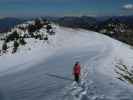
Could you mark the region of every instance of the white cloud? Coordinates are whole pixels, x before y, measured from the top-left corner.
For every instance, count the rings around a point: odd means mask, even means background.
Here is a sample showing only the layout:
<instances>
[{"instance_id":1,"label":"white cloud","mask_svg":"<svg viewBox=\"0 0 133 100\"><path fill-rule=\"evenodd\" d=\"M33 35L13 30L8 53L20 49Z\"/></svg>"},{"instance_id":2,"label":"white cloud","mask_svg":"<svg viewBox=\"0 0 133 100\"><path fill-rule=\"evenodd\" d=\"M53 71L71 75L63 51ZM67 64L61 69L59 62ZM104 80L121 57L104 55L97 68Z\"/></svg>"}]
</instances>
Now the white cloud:
<instances>
[{"instance_id":1,"label":"white cloud","mask_svg":"<svg viewBox=\"0 0 133 100\"><path fill-rule=\"evenodd\" d=\"M133 4L127 4L122 7L126 10L133 10Z\"/></svg>"}]
</instances>

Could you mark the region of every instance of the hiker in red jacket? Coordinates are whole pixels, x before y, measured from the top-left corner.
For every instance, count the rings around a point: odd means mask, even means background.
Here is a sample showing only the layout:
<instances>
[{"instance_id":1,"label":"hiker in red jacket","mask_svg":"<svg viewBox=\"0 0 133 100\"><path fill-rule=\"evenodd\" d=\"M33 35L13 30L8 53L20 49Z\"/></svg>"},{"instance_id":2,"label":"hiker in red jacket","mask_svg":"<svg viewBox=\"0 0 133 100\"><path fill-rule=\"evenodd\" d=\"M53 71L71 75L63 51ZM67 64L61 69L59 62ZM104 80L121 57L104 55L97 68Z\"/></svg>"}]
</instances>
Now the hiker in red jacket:
<instances>
[{"instance_id":1,"label":"hiker in red jacket","mask_svg":"<svg viewBox=\"0 0 133 100\"><path fill-rule=\"evenodd\" d=\"M80 75L80 70L81 70L79 62L76 62L73 69L73 72L75 79L76 82L79 83Z\"/></svg>"}]
</instances>

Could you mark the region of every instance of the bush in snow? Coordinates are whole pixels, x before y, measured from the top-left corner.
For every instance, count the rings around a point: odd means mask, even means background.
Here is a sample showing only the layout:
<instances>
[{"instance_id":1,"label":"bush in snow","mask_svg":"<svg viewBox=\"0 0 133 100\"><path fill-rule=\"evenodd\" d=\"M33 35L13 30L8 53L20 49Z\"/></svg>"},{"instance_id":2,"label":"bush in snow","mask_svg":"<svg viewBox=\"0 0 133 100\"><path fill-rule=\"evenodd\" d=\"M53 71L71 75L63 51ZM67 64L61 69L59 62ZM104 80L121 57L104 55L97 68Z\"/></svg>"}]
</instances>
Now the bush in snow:
<instances>
[{"instance_id":1,"label":"bush in snow","mask_svg":"<svg viewBox=\"0 0 133 100\"><path fill-rule=\"evenodd\" d=\"M14 48L16 48L20 45L19 44L15 39L14 44Z\"/></svg>"},{"instance_id":2,"label":"bush in snow","mask_svg":"<svg viewBox=\"0 0 133 100\"><path fill-rule=\"evenodd\" d=\"M8 35L6 38L6 42L9 42L15 40L15 39L19 39L19 33L18 35L17 31L12 32L14 33Z\"/></svg>"},{"instance_id":3,"label":"bush in snow","mask_svg":"<svg viewBox=\"0 0 133 100\"><path fill-rule=\"evenodd\" d=\"M133 66L130 70L129 68L130 67L126 65L121 62L117 64L116 67L115 72L119 75L118 79L120 79L122 81L126 81L130 83L131 84L133 84Z\"/></svg>"},{"instance_id":4,"label":"bush in snow","mask_svg":"<svg viewBox=\"0 0 133 100\"><path fill-rule=\"evenodd\" d=\"M44 38L44 40L48 40L48 36L47 34Z\"/></svg>"},{"instance_id":5,"label":"bush in snow","mask_svg":"<svg viewBox=\"0 0 133 100\"><path fill-rule=\"evenodd\" d=\"M43 27L43 22L42 24L41 20L37 19L36 18L34 26L33 24L32 24L28 26L28 32L30 33L31 37L34 37L33 32L35 32L39 30Z\"/></svg>"},{"instance_id":6,"label":"bush in snow","mask_svg":"<svg viewBox=\"0 0 133 100\"><path fill-rule=\"evenodd\" d=\"M46 28L48 33L49 33L52 28L52 27L49 23Z\"/></svg>"},{"instance_id":7,"label":"bush in snow","mask_svg":"<svg viewBox=\"0 0 133 100\"><path fill-rule=\"evenodd\" d=\"M36 19L35 22L36 30L38 30L42 28L43 26L43 25L39 19Z\"/></svg>"},{"instance_id":8,"label":"bush in snow","mask_svg":"<svg viewBox=\"0 0 133 100\"><path fill-rule=\"evenodd\" d=\"M28 32L31 33L35 32L36 30L36 29L35 25L29 25L28 28Z\"/></svg>"},{"instance_id":9,"label":"bush in snow","mask_svg":"<svg viewBox=\"0 0 133 100\"><path fill-rule=\"evenodd\" d=\"M37 35L38 39L43 40L43 38L41 34L39 34Z\"/></svg>"},{"instance_id":10,"label":"bush in snow","mask_svg":"<svg viewBox=\"0 0 133 100\"><path fill-rule=\"evenodd\" d=\"M54 33L53 29L51 29L48 31L49 35L55 35L55 31Z\"/></svg>"},{"instance_id":11,"label":"bush in snow","mask_svg":"<svg viewBox=\"0 0 133 100\"><path fill-rule=\"evenodd\" d=\"M25 45L26 44L26 40L25 42L24 38L20 38L19 42L21 45Z\"/></svg>"},{"instance_id":12,"label":"bush in snow","mask_svg":"<svg viewBox=\"0 0 133 100\"><path fill-rule=\"evenodd\" d=\"M5 41L4 44L2 46L2 51L5 53L7 49L7 43Z\"/></svg>"},{"instance_id":13,"label":"bush in snow","mask_svg":"<svg viewBox=\"0 0 133 100\"><path fill-rule=\"evenodd\" d=\"M14 44L14 45L12 53L15 53L17 50L19 46L19 44L15 39Z\"/></svg>"},{"instance_id":14,"label":"bush in snow","mask_svg":"<svg viewBox=\"0 0 133 100\"><path fill-rule=\"evenodd\" d=\"M26 29L26 28L19 26L18 25L18 29L25 31Z\"/></svg>"},{"instance_id":15,"label":"bush in snow","mask_svg":"<svg viewBox=\"0 0 133 100\"><path fill-rule=\"evenodd\" d=\"M36 34L35 33L34 38L37 39L43 40L43 36L40 34Z\"/></svg>"}]
</instances>

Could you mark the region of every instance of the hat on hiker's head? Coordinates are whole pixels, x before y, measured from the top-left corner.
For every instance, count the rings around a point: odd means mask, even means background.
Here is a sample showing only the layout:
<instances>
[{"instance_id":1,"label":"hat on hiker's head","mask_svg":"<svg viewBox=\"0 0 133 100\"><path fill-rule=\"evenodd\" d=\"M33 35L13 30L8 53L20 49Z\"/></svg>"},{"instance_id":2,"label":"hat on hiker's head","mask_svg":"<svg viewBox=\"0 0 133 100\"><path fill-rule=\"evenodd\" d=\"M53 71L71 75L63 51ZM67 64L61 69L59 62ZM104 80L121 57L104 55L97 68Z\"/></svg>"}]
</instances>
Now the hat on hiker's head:
<instances>
[{"instance_id":1,"label":"hat on hiker's head","mask_svg":"<svg viewBox=\"0 0 133 100\"><path fill-rule=\"evenodd\" d=\"M75 65L78 65L79 63L79 61L77 61L76 60Z\"/></svg>"}]
</instances>

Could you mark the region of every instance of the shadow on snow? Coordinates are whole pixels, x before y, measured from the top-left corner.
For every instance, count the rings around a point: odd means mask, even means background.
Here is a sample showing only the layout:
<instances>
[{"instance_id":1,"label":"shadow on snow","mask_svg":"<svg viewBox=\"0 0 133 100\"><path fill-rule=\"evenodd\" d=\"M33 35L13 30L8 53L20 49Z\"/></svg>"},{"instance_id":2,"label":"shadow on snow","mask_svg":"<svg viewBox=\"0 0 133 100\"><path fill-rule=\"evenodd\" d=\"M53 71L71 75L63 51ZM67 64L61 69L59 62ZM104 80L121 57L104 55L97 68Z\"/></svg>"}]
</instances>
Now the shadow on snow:
<instances>
[{"instance_id":1,"label":"shadow on snow","mask_svg":"<svg viewBox=\"0 0 133 100\"><path fill-rule=\"evenodd\" d=\"M65 80L72 81L74 80L72 79L67 77L59 76L55 74L52 74L46 73L46 75L52 77Z\"/></svg>"}]
</instances>

